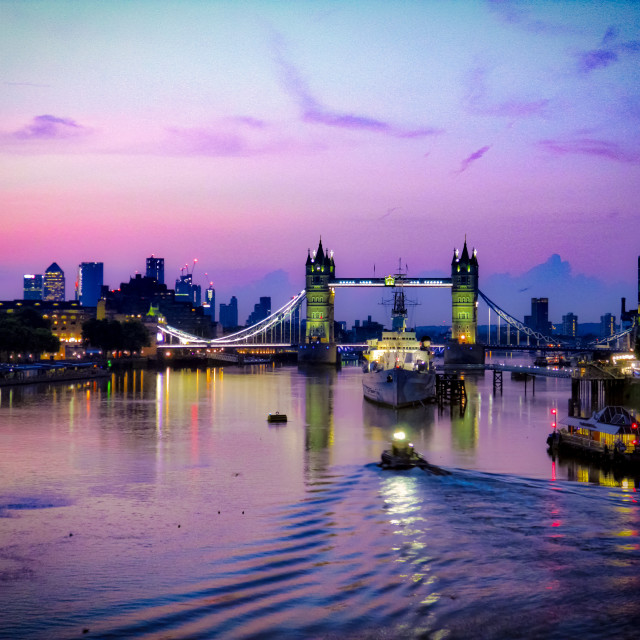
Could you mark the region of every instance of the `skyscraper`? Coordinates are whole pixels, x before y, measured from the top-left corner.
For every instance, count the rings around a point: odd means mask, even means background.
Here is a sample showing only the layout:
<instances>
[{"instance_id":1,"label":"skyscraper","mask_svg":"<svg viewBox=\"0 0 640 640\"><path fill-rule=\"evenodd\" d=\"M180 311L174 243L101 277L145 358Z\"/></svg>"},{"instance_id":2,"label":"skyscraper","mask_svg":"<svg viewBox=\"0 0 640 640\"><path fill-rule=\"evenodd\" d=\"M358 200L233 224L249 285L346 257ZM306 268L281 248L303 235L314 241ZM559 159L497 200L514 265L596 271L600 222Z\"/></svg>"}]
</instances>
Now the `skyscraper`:
<instances>
[{"instance_id":1,"label":"skyscraper","mask_svg":"<svg viewBox=\"0 0 640 640\"><path fill-rule=\"evenodd\" d=\"M203 303L204 313L210 317L212 322L215 321L215 290L211 282L209 286L205 291L205 299Z\"/></svg>"},{"instance_id":2,"label":"skyscraper","mask_svg":"<svg viewBox=\"0 0 640 640\"><path fill-rule=\"evenodd\" d=\"M97 307L97 303L100 298L100 293L103 283L103 262L82 262L79 266L78 270L77 293L77 298L81 306Z\"/></svg>"},{"instance_id":3,"label":"skyscraper","mask_svg":"<svg viewBox=\"0 0 640 640\"><path fill-rule=\"evenodd\" d=\"M604 338L613 335L616 331L616 320L615 316L610 313L607 313L600 317L600 336Z\"/></svg>"},{"instance_id":4,"label":"skyscraper","mask_svg":"<svg viewBox=\"0 0 640 640\"><path fill-rule=\"evenodd\" d=\"M43 300L43 277L40 273L36 275L32 274L25 274L23 278L23 292L24 290L23 299L26 300Z\"/></svg>"},{"instance_id":5,"label":"skyscraper","mask_svg":"<svg viewBox=\"0 0 640 640\"><path fill-rule=\"evenodd\" d=\"M238 326L238 317L237 298L232 296L229 305L222 303L220 305L220 312L219 321L223 328L233 328Z\"/></svg>"},{"instance_id":6,"label":"skyscraper","mask_svg":"<svg viewBox=\"0 0 640 640\"><path fill-rule=\"evenodd\" d=\"M188 300L195 306L201 306L201 286L193 284L191 272L181 276L176 281L175 288L176 300Z\"/></svg>"},{"instance_id":7,"label":"skyscraper","mask_svg":"<svg viewBox=\"0 0 640 640\"><path fill-rule=\"evenodd\" d=\"M146 259L146 276L149 277L155 278L160 284L164 284L164 258L155 258L152 254L152 256Z\"/></svg>"},{"instance_id":8,"label":"skyscraper","mask_svg":"<svg viewBox=\"0 0 640 640\"><path fill-rule=\"evenodd\" d=\"M65 301L65 278L64 273L60 267L54 262L45 270L43 285L43 300L48 301Z\"/></svg>"},{"instance_id":9,"label":"skyscraper","mask_svg":"<svg viewBox=\"0 0 640 640\"><path fill-rule=\"evenodd\" d=\"M524 318L524 324L536 331L546 336L549 336L551 332L551 324L548 319L548 298L531 298L531 315Z\"/></svg>"},{"instance_id":10,"label":"skyscraper","mask_svg":"<svg viewBox=\"0 0 640 640\"><path fill-rule=\"evenodd\" d=\"M271 312L271 297L260 297L260 302L254 305L254 309L247 320L247 326L253 325L268 317Z\"/></svg>"},{"instance_id":11,"label":"skyscraper","mask_svg":"<svg viewBox=\"0 0 640 640\"><path fill-rule=\"evenodd\" d=\"M572 313L568 313L562 317L562 335L572 337L577 337L578 327L578 317Z\"/></svg>"}]
</instances>

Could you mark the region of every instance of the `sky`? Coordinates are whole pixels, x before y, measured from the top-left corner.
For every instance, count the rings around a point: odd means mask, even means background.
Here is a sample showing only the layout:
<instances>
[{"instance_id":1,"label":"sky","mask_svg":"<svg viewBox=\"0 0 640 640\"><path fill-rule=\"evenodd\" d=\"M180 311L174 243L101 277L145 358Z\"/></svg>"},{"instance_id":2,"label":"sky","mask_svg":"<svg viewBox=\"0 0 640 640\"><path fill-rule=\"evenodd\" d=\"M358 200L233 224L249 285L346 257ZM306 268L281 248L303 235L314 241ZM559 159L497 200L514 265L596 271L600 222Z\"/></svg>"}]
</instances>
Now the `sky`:
<instances>
[{"instance_id":1,"label":"sky","mask_svg":"<svg viewBox=\"0 0 640 640\"><path fill-rule=\"evenodd\" d=\"M411 275L448 276L454 248L477 248L481 290L520 320L530 309L530 297L548 297L553 321L570 311L589 323L609 311L619 316L621 295L636 305L640 220L640 5L639 1L474 1L184 0L36 1L0 0L0 299L22 298L22 274L43 272L55 260L65 272L69 299L79 262L104 261L105 283L114 288L144 268L148 256L164 257L168 285L197 258L193 279L204 286L213 281L218 303L237 295L242 323L261 295L271 295L274 309L303 288L306 252L319 244L333 251L338 278L393 273L401 260ZM340 290L336 295L336 319L386 318L380 295ZM450 323L449 292L421 291L418 324Z\"/></svg>"}]
</instances>

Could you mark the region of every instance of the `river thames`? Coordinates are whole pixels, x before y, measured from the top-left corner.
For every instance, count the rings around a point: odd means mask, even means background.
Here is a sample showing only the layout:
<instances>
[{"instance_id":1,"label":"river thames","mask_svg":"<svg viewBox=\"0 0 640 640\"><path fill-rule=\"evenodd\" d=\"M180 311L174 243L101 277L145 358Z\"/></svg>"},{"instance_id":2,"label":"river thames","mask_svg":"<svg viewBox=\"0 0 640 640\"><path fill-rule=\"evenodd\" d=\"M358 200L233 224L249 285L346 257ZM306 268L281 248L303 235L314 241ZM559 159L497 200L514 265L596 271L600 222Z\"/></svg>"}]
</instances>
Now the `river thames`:
<instances>
[{"instance_id":1,"label":"river thames","mask_svg":"<svg viewBox=\"0 0 640 640\"><path fill-rule=\"evenodd\" d=\"M395 411L364 402L359 367L304 372L295 367L254 366L201 370L135 371L94 382L0 389L0 638L57 639L84 638L378 639L637 638L640 621L640 512L636 482L569 460L551 460L545 445L554 406L565 416L570 389L569 379L537 379L535 391L505 374L503 395L492 395L492 373L466 373L467 408L433 406ZM398 426L403 428L428 460L452 472L449 476L432 476L419 469L401 472L382 471L376 464ZM267 424L268 412L287 413L287 424Z\"/></svg>"}]
</instances>

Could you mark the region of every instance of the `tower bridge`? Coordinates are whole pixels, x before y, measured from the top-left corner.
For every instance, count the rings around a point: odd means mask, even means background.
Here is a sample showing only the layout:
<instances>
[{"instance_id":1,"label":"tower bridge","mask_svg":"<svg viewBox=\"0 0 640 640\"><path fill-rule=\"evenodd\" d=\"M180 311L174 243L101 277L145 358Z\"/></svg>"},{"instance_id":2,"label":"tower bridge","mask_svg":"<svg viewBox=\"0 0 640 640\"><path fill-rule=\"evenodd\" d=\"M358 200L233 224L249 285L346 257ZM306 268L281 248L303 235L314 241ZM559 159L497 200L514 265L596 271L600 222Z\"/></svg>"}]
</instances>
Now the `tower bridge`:
<instances>
[{"instance_id":1,"label":"tower bridge","mask_svg":"<svg viewBox=\"0 0 640 640\"><path fill-rule=\"evenodd\" d=\"M479 269L476 251L469 252L465 238L462 252L454 251L450 278L424 277L411 277L400 272L386 277L336 278L333 252L325 251L320 240L317 250L308 253L305 269L305 288L267 318L236 333L219 338L209 339L196 336L165 324L158 324L158 330L164 335L165 347L180 348L238 349L260 346L278 348L297 346L299 364L334 364L338 362L338 348L334 334L334 302L336 290L348 288L392 288L397 287L450 289L452 298L452 323L451 340L444 345L445 364L483 364L485 356L484 345L477 344L478 304L480 299L489 307L489 328L491 311L507 325L507 341L511 344L510 329L516 331L517 343L513 348L519 348L521 334L526 340L526 346L530 347L530 339L535 340L535 346L562 345L558 340L535 331L502 309L478 289ZM636 324L605 340L614 341L636 330ZM303 333L301 306L306 301L306 320ZM498 346L500 343L500 326L498 325Z\"/></svg>"},{"instance_id":2,"label":"tower bridge","mask_svg":"<svg viewBox=\"0 0 640 640\"><path fill-rule=\"evenodd\" d=\"M396 285L396 276L385 276L387 277L369 278L336 278L331 281L331 287L336 288L342 288L359 287L357 288L392 287ZM452 278L411 278L403 277L402 282L402 287L419 287L442 288L452 288Z\"/></svg>"}]
</instances>

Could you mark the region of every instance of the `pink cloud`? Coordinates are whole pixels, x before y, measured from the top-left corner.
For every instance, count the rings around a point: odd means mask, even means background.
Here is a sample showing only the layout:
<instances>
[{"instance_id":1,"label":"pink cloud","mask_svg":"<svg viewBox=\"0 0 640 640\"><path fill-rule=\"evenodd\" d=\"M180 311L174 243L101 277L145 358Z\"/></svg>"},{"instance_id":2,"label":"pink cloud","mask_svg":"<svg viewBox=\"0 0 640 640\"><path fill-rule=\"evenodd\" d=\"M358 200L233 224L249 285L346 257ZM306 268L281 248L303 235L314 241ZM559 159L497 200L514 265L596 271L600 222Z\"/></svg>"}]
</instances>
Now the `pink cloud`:
<instances>
[{"instance_id":1,"label":"pink cloud","mask_svg":"<svg viewBox=\"0 0 640 640\"><path fill-rule=\"evenodd\" d=\"M280 70L283 84L286 91L298 104L301 110L301 118L305 122L346 129L367 131L399 138L418 138L436 135L443 131L434 127L421 127L406 129L382 120L363 115L338 111L325 107L315 98L295 67L283 57L281 39L277 37L274 39L275 57Z\"/></svg>"},{"instance_id":2,"label":"pink cloud","mask_svg":"<svg viewBox=\"0 0 640 640\"><path fill-rule=\"evenodd\" d=\"M619 61L618 52L628 55L637 54L640 50L640 41L616 42L619 34L619 29L614 26L610 26L606 31L601 41L601 46L596 49L583 52L578 55L578 63L580 71L587 73L600 68L605 68Z\"/></svg>"},{"instance_id":3,"label":"pink cloud","mask_svg":"<svg viewBox=\"0 0 640 640\"><path fill-rule=\"evenodd\" d=\"M597 156L624 163L637 164L640 160L640 153L636 151L630 151L625 149L615 142L590 138L583 138L572 140L558 140L548 139L539 141L539 145L551 153L558 155L575 154Z\"/></svg>"},{"instance_id":4,"label":"pink cloud","mask_svg":"<svg viewBox=\"0 0 640 640\"><path fill-rule=\"evenodd\" d=\"M483 68L475 68L470 75L467 103L469 112L478 115L517 118L524 118L544 116L549 103L549 99L527 100L514 97L504 101L492 101L488 94L485 78L488 72Z\"/></svg>"},{"instance_id":5,"label":"pink cloud","mask_svg":"<svg viewBox=\"0 0 640 640\"><path fill-rule=\"evenodd\" d=\"M506 23L530 32L553 35L569 33L576 31L566 25L538 19L533 19L531 10L526 4L516 0L489 0L489 7Z\"/></svg>"},{"instance_id":6,"label":"pink cloud","mask_svg":"<svg viewBox=\"0 0 640 640\"><path fill-rule=\"evenodd\" d=\"M169 137L164 147L166 151L179 155L231 156L243 156L250 155L256 151L244 137L233 131L220 131L200 129L171 127L167 130Z\"/></svg>"},{"instance_id":7,"label":"pink cloud","mask_svg":"<svg viewBox=\"0 0 640 640\"><path fill-rule=\"evenodd\" d=\"M69 118L64 118L51 115L41 115L33 117L32 122L19 130L12 133L10 137L20 140L43 140L66 139L74 138L84 136L90 133L90 129L80 125L75 121Z\"/></svg>"},{"instance_id":8,"label":"pink cloud","mask_svg":"<svg viewBox=\"0 0 640 640\"><path fill-rule=\"evenodd\" d=\"M222 119L208 126L198 128L175 126L166 128L167 138L160 142L142 146L137 152L155 154L185 156L238 157L257 156L290 152L306 152L319 146L313 143L290 138L278 127L261 120L243 116Z\"/></svg>"},{"instance_id":9,"label":"pink cloud","mask_svg":"<svg viewBox=\"0 0 640 640\"><path fill-rule=\"evenodd\" d=\"M470 164L483 157L486 152L490 149L492 145L487 145L474 152L462 161L460 168L456 173L459 174L467 170Z\"/></svg>"},{"instance_id":10,"label":"pink cloud","mask_svg":"<svg viewBox=\"0 0 640 640\"><path fill-rule=\"evenodd\" d=\"M618 60L618 56L614 51L606 49L598 49L596 50L588 51L581 54L579 61L580 69L585 72L589 72L602 67L606 67L612 64Z\"/></svg>"}]
</instances>

